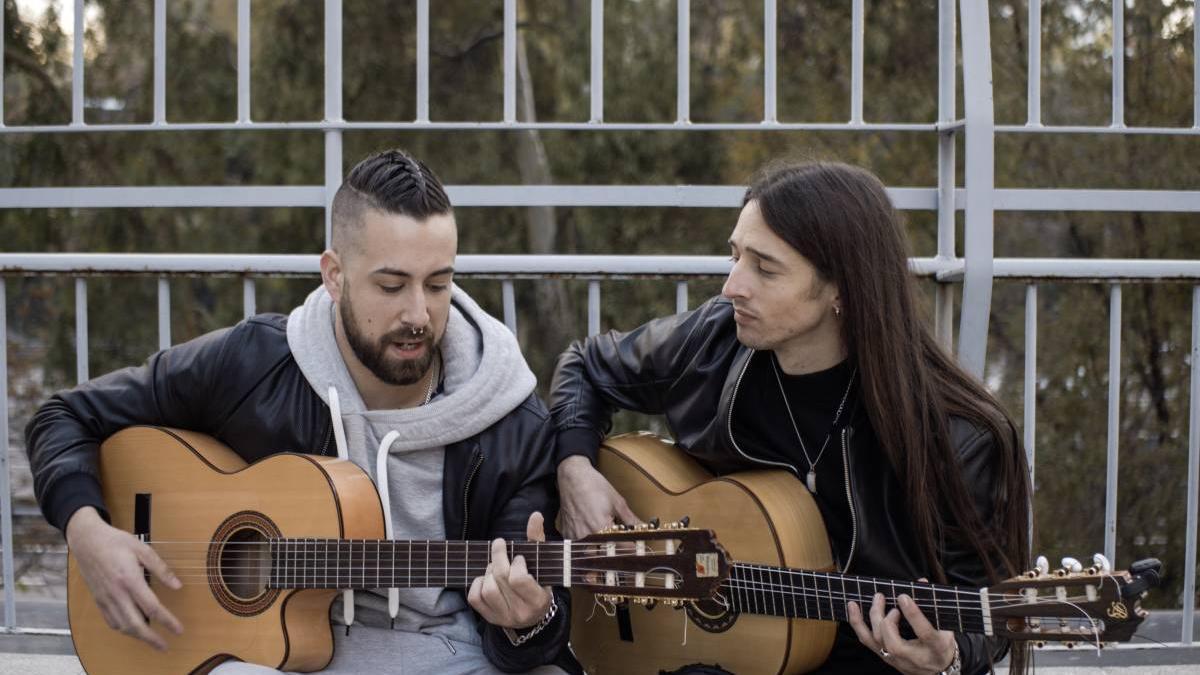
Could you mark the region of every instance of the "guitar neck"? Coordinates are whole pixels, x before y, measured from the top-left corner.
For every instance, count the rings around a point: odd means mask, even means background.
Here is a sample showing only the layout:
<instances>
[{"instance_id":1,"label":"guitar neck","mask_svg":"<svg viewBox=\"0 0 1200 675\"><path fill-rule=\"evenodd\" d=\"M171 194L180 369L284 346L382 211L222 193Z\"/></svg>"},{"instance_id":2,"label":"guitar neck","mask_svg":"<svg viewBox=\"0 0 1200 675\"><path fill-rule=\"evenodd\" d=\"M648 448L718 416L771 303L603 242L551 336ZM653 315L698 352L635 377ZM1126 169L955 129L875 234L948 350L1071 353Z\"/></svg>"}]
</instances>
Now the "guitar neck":
<instances>
[{"instance_id":1,"label":"guitar neck","mask_svg":"<svg viewBox=\"0 0 1200 675\"><path fill-rule=\"evenodd\" d=\"M884 595L888 610L897 606L897 598L903 593L913 598L931 623L940 630L991 634L989 604L991 598L980 590L919 582L907 582L744 563L735 563L721 590L732 609L742 613L825 620L847 621L847 602L858 602L864 613L868 612L876 592Z\"/></svg>"},{"instance_id":2,"label":"guitar neck","mask_svg":"<svg viewBox=\"0 0 1200 675\"><path fill-rule=\"evenodd\" d=\"M308 588L341 589L442 587L467 588L475 578L484 574L491 559L491 541L271 539L268 546L270 559L267 586L271 588ZM543 585L564 585L565 575L571 575L569 544L562 542L523 542L505 542L510 562L516 555L524 555L529 573Z\"/></svg>"}]
</instances>

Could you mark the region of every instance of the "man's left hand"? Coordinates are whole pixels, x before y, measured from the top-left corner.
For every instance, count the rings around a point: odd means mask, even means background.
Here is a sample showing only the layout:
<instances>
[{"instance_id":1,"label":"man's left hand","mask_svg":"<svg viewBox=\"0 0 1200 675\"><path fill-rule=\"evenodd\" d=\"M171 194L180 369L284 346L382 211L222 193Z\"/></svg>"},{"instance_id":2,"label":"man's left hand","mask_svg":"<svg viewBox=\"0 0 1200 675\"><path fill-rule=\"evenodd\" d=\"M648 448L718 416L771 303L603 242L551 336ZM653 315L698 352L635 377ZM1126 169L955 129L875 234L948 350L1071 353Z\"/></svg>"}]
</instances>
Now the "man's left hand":
<instances>
[{"instance_id":1,"label":"man's left hand","mask_svg":"<svg viewBox=\"0 0 1200 675\"><path fill-rule=\"evenodd\" d=\"M473 581L468 593L468 602L487 622L497 626L515 629L528 628L538 623L549 610L552 596L549 587L541 586L528 572L524 556L518 555L510 562L507 556L505 540L497 538L491 545L491 561L485 574ZM534 511L527 524L527 540L540 542L545 540L543 515Z\"/></svg>"},{"instance_id":2,"label":"man's left hand","mask_svg":"<svg viewBox=\"0 0 1200 675\"><path fill-rule=\"evenodd\" d=\"M954 657L955 639L953 632L936 630L910 596L901 594L897 599L900 610L893 608L884 615L885 599L881 593L875 595L870 611L871 626L867 627L859 604L851 601L848 606L849 621L861 643L874 652L889 665L901 672L910 675L926 675L940 672L949 666ZM916 639L906 640L900 634L899 623L902 615L908 622L916 635Z\"/></svg>"}]
</instances>

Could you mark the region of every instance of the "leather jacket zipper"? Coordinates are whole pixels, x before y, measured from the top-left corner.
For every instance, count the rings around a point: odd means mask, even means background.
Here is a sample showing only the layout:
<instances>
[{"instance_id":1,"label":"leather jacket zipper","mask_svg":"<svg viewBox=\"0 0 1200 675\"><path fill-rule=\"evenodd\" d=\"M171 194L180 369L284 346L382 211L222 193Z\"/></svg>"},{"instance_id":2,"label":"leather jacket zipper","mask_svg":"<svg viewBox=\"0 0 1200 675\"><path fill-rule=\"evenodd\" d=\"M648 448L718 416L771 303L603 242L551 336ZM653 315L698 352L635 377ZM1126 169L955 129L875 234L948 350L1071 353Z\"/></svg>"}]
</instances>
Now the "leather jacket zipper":
<instances>
[{"instance_id":1,"label":"leather jacket zipper","mask_svg":"<svg viewBox=\"0 0 1200 675\"><path fill-rule=\"evenodd\" d=\"M463 513L463 523L461 539L467 540L469 505L469 492L472 481L484 461L484 457L481 448L474 451L477 458L474 463L465 483L463 494L463 502L464 506Z\"/></svg>"},{"instance_id":2,"label":"leather jacket zipper","mask_svg":"<svg viewBox=\"0 0 1200 675\"><path fill-rule=\"evenodd\" d=\"M323 456L327 455L329 444L333 436L333 424L331 420L323 445L319 454Z\"/></svg>"},{"instance_id":3,"label":"leather jacket zipper","mask_svg":"<svg viewBox=\"0 0 1200 675\"><path fill-rule=\"evenodd\" d=\"M744 363L735 383L729 404L727 419L727 432L730 442L736 451L745 458L753 462L775 467L783 467L791 470L798 479L801 475L797 468L792 464L762 459L749 456L738 446L732 431L732 421L736 398L741 382L756 351L752 350L750 355Z\"/></svg>"},{"instance_id":4,"label":"leather jacket zipper","mask_svg":"<svg viewBox=\"0 0 1200 675\"><path fill-rule=\"evenodd\" d=\"M841 571L843 573L848 572L851 563L855 552L857 537L857 518L852 496L848 447L848 439L851 429L848 427L842 429L842 445L846 496L850 510L852 529L851 545L846 562Z\"/></svg>"}]
</instances>

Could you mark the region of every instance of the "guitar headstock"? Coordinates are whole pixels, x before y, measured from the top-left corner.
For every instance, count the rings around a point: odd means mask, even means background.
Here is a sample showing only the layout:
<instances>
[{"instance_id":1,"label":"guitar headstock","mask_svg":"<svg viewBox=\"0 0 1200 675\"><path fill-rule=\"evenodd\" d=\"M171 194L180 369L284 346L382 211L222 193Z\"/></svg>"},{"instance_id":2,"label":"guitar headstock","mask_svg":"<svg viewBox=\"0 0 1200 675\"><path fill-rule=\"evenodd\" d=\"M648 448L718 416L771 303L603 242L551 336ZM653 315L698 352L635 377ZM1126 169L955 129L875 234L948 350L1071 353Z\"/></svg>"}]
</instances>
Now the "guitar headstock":
<instances>
[{"instance_id":1,"label":"guitar headstock","mask_svg":"<svg viewBox=\"0 0 1200 675\"><path fill-rule=\"evenodd\" d=\"M628 601L636 604L651 605L657 602L673 606L713 596L729 574L730 562L727 552L718 544L712 530L690 528L686 517L678 521L660 525L657 519L634 526L617 525L572 542L573 585L594 592L603 600L615 603Z\"/></svg>"},{"instance_id":2,"label":"guitar headstock","mask_svg":"<svg viewBox=\"0 0 1200 675\"><path fill-rule=\"evenodd\" d=\"M1084 569L1076 559L1064 558L1062 567L1051 572L1045 557L1038 557L1038 566L1022 575L1005 581L988 589L992 627L995 635L1015 640L1089 644L1130 640L1138 626L1149 615L1140 605L1148 590L1159 583L1161 564L1157 559L1139 560L1126 571L1113 572L1104 556L1097 554L1091 567Z\"/></svg>"}]
</instances>

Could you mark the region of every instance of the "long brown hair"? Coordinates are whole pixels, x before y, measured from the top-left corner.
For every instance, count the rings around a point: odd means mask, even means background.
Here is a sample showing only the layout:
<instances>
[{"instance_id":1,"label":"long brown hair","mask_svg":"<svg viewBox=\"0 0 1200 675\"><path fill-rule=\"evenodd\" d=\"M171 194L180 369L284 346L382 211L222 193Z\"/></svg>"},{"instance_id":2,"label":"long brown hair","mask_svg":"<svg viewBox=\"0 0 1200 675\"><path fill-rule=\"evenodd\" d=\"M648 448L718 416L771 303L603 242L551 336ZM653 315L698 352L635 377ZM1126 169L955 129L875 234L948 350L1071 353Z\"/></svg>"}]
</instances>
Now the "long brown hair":
<instances>
[{"instance_id":1,"label":"long brown hair","mask_svg":"<svg viewBox=\"0 0 1200 675\"><path fill-rule=\"evenodd\" d=\"M937 343L915 300L916 287L908 267L908 246L900 220L880 180L866 170L838 163L777 164L766 168L747 190L744 202L755 200L768 227L813 264L824 280L836 284L840 296L843 341L858 367L863 402L879 442L904 488L917 541L934 581L947 582L939 554L947 540L967 545L978 553L992 581L1019 573L1028 562L1029 485L1027 461L1014 424L997 400ZM965 418L992 435L992 513L979 514L957 467L958 462L951 438L950 417Z\"/></svg>"}]
</instances>

